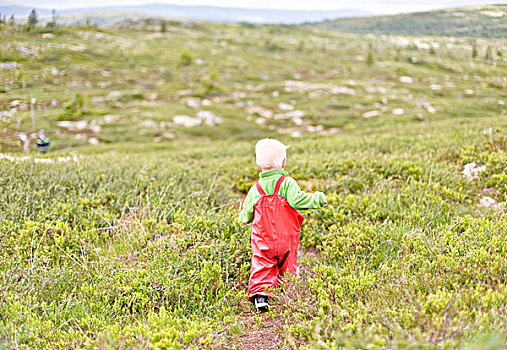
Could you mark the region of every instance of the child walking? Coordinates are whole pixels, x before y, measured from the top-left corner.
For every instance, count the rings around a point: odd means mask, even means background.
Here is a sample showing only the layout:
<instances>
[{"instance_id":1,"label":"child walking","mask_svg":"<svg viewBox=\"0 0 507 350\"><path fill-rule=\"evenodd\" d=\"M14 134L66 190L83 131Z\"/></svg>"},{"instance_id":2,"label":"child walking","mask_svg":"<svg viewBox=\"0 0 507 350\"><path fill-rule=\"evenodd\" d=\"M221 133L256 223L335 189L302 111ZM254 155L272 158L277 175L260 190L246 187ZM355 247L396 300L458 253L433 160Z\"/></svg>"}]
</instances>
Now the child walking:
<instances>
[{"instance_id":1,"label":"child walking","mask_svg":"<svg viewBox=\"0 0 507 350\"><path fill-rule=\"evenodd\" d=\"M259 311L264 312L269 310L268 298L270 294L266 289L277 285L279 279L287 272L299 276L299 270L297 263L297 251L300 235L300 228L304 219L297 209L321 208L328 203L326 197L323 192L306 193L301 190L294 179L288 177L288 173L284 170L286 162L286 149L289 147L274 139L264 139L257 142L255 149L257 165L261 171L259 182L251 188L243 204L243 208L240 214L240 220L244 223L252 222L251 244L252 248L252 263L249 284L248 297Z\"/></svg>"}]
</instances>

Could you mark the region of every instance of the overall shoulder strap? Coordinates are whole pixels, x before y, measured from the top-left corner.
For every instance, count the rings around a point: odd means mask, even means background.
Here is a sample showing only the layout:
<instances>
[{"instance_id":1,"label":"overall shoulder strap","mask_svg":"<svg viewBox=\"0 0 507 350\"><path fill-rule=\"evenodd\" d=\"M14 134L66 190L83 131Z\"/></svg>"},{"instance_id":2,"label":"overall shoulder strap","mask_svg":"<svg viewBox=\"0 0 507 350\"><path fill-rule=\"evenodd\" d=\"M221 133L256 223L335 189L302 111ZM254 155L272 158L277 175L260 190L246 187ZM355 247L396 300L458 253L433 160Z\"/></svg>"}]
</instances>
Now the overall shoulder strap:
<instances>
[{"instance_id":1,"label":"overall shoulder strap","mask_svg":"<svg viewBox=\"0 0 507 350\"><path fill-rule=\"evenodd\" d=\"M274 194L279 194L279 192L281 185L285 178L285 176L281 176L278 180L275 187L274 192Z\"/></svg>"},{"instance_id":2,"label":"overall shoulder strap","mask_svg":"<svg viewBox=\"0 0 507 350\"><path fill-rule=\"evenodd\" d=\"M256 184L256 187L261 196L265 196L266 194L262 188L261 187L258 181Z\"/></svg>"}]
</instances>

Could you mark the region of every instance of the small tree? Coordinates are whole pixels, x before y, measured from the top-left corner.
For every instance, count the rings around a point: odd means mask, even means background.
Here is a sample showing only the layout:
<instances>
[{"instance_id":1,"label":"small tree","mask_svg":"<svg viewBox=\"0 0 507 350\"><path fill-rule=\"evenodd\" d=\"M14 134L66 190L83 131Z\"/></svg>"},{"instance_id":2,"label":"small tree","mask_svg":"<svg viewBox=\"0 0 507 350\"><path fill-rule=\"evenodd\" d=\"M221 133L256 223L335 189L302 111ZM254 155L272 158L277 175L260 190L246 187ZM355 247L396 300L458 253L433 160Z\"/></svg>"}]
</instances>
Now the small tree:
<instances>
[{"instance_id":1,"label":"small tree","mask_svg":"<svg viewBox=\"0 0 507 350\"><path fill-rule=\"evenodd\" d=\"M165 20L162 20L161 23L160 31L161 33L165 33L167 30L167 24Z\"/></svg>"},{"instance_id":2,"label":"small tree","mask_svg":"<svg viewBox=\"0 0 507 350\"><path fill-rule=\"evenodd\" d=\"M189 75L188 68L192 65L193 61L193 57L187 52L183 52L185 53L182 53L177 64L177 67L182 70L182 73L185 84L188 85Z\"/></svg>"},{"instance_id":3,"label":"small tree","mask_svg":"<svg viewBox=\"0 0 507 350\"><path fill-rule=\"evenodd\" d=\"M490 46L488 46L486 51L485 60L486 62L491 63L493 59L493 54L492 50Z\"/></svg>"},{"instance_id":4,"label":"small tree","mask_svg":"<svg viewBox=\"0 0 507 350\"><path fill-rule=\"evenodd\" d=\"M372 42L369 42L368 47L368 51L366 63L369 65L373 65L374 61L373 46Z\"/></svg>"},{"instance_id":5,"label":"small tree","mask_svg":"<svg viewBox=\"0 0 507 350\"><path fill-rule=\"evenodd\" d=\"M14 26L15 24L15 18L13 14L12 14L9 21L9 25Z\"/></svg>"},{"instance_id":6,"label":"small tree","mask_svg":"<svg viewBox=\"0 0 507 350\"><path fill-rule=\"evenodd\" d=\"M47 22L46 27L51 28L55 28L56 26L56 12L53 8L52 13L52 21Z\"/></svg>"},{"instance_id":7,"label":"small tree","mask_svg":"<svg viewBox=\"0 0 507 350\"><path fill-rule=\"evenodd\" d=\"M35 9L33 9L30 14L28 18L28 22L27 22L29 30L33 30L37 24L38 22L38 17L36 12Z\"/></svg>"},{"instance_id":8,"label":"small tree","mask_svg":"<svg viewBox=\"0 0 507 350\"><path fill-rule=\"evenodd\" d=\"M52 9L52 19L53 27L56 27L57 26L56 19L56 10L54 9Z\"/></svg>"},{"instance_id":9,"label":"small tree","mask_svg":"<svg viewBox=\"0 0 507 350\"><path fill-rule=\"evenodd\" d=\"M477 44L475 40L472 45L472 58L475 59L476 59L478 55Z\"/></svg>"}]
</instances>

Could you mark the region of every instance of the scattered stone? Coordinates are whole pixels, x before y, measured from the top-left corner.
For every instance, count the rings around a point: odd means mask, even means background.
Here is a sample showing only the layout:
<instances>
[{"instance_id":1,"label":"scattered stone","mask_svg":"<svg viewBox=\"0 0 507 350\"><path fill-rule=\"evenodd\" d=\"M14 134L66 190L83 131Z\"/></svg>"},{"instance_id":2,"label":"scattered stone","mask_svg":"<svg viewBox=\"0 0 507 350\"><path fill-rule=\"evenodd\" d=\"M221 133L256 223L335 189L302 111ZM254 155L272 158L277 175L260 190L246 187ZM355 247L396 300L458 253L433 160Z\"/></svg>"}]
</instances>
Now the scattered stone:
<instances>
[{"instance_id":1,"label":"scattered stone","mask_svg":"<svg viewBox=\"0 0 507 350\"><path fill-rule=\"evenodd\" d=\"M303 124L303 119L299 118L295 117L297 118L293 118L292 120L294 124L299 126Z\"/></svg>"},{"instance_id":2,"label":"scattered stone","mask_svg":"<svg viewBox=\"0 0 507 350\"><path fill-rule=\"evenodd\" d=\"M499 205L496 200L490 197L486 196L483 196L480 198L479 205L483 207L488 207L497 208Z\"/></svg>"},{"instance_id":3,"label":"scattered stone","mask_svg":"<svg viewBox=\"0 0 507 350\"><path fill-rule=\"evenodd\" d=\"M198 65L202 65L204 64L204 60L200 58L198 58L195 60L195 64Z\"/></svg>"},{"instance_id":4,"label":"scattered stone","mask_svg":"<svg viewBox=\"0 0 507 350\"><path fill-rule=\"evenodd\" d=\"M413 83L413 78L408 76L401 76L399 79L400 82L403 83Z\"/></svg>"},{"instance_id":5,"label":"scattered stone","mask_svg":"<svg viewBox=\"0 0 507 350\"><path fill-rule=\"evenodd\" d=\"M113 90L106 96L106 100L110 101L114 101L119 99L122 95L121 91Z\"/></svg>"},{"instance_id":6,"label":"scattered stone","mask_svg":"<svg viewBox=\"0 0 507 350\"><path fill-rule=\"evenodd\" d=\"M199 111L196 116L199 120L200 120L206 125L210 126L214 126L222 123L222 119L213 113L209 111Z\"/></svg>"},{"instance_id":7,"label":"scattered stone","mask_svg":"<svg viewBox=\"0 0 507 350\"><path fill-rule=\"evenodd\" d=\"M70 131L76 132L75 131L89 130L95 133L99 133L101 129L100 125L96 125L94 120L91 124L87 120L83 120L81 121L60 121L56 122L57 126L65 128Z\"/></svg>"},{"instance_id":8,"label":"scattered stone","mask_svg":"<svg viewBox=\"0 0 507 350\"><path fill-rule=\"evenodd\" d=\"M369 118L377 116L379 116L379 111L373 110L375 111L370 111L363 113L363 117L365 118Z\"/></svg>"},{"instance_id":9,"label":"scattered stone","mask_svg":"<svg viewBox=\"0 0 507 350\"><path fill-rule=\"evenodd\" d=\"M16 62L0 62L0 68L5 69L14 69L18 67L22 67L20 66L22 65Z\"/></svg>"},{"instance_id":10,"label":"scattered stone","mask_svg":"<svg viewBox=\"0 0 507 350\"><path fill-rule=\"evenodd\" d=\"M144 120L141 124L142 127L147 128L155 129L158 128L158 124L152 120L151 120L147 119L149 120Z\"/></svg>"},{"instance_id":11,"label":"scattered stone","mask_svg":"<svg viewBox=\"0 0 507 350\"><path fill-rule=\"evenodd\" d=\"M465 95L473 95L474 93L474 91L469 89L468 89L464 91Z\"/></svg>"},{"instance_id":12,"label":"scattered stone","mask_svg":"<svg viewBox=\"0 0 507 350\"><path fill-rule=\"evenodd\" d=\"M288 80L284 82L284 90L287 92L303 92L317 90L325 91L329 93L336 94L348 94L352 95L357 94L355 90L351 88L322 83L307 83L303 81ZM349 80L349 85L354 85L350 82Z\"/></svg>"},{"instance_id":13,"label":"scattered stone","mask_svg":"<svg viewBox=\"0 0 507 350\"><path fill-rule=\"evenodd\" d=\"M232 94L232 98L236 100L244 98L246 98L246 96L247 96L245 92L241 91L234 91Z\"/></svg>"},{"instance_id":14,"label":"scattered stone","mask_svg":"<svg viewBox=\"0 0 507 350\"><path fill-rule=\"evenodd\" d=\"M189 97L182 100L183 101L186 103L187 107L194 108L194 109L199 108L201 104L200 99L191 97Z\"/></svg>"},{"instance_id":15,"label":"scattered stone","mask_svg":"<svg viewBox=\"0 0 507 350\"><path fill-rule=\"evenodd\" d=\"M43 33L42 35L42 39L50 39L54 38L54 35L51 33Z\"/></svg>"},{"instance_id":16,"label":"scattered stone","mask_svg":"<svg viewBox=\"0 0 507 350\"><path fill-rule=\"evenodd\" d=\"M264 118L272 118L273 116L273 111L270 110L259 106L254 106L256 107L250 107L246 109L247 113L250 114L256 114Z\"/></svg>"},{"instance_id":17,"label":"scattered stone","mask_svg":"<svg viewBox=\"0 0 507 350\"><path fill-rule=\"evenodd\" d=\"M395 115L403 115L404 113L404 109L400 108L395 108L397 109L393 109L392 113Z\"/></svg>"},{"instance_id":18,"label":"scattered stone","mask_svg":"<svg viewBox=\"0 0 507 350\"><path fill-rule=\"evenodd\" d=\"M175 116L173 120L174 124L187 127L193 127L197 126L202 125L214 126L222 123L222 119L213 113L209 111L199 111L196 115L196 117L192 117L185 115L179 115Z\"/></svg>"},{"instance_id":19,"label":"scattered stone","mask_svg":"<svg viewBox=\"0 0 507 350\"><path fill-rule=\"evenodd\" d=\"M276 91L276 90L272 92L272 96L274 97L278 97L280 95L279 91Z\"/></svg>"},{"instance_id":20,"label":"scattered stone","mask_svg":"<svg viewBox=\"0 0 507 350\"><path fill-rule=\"evenodd\" d=\"M498 100L498 104L501 105L505 105L505 102L502 100Z\"/></svg>"},{"instance_id":21,"label":"scattered stone","mask_svg":"<svg viewBox=\"0 0 507 350\"><path fill-rule=\"evenodd\" d=\"M106 77L111 77L112 73L108 71L105 71L105 70L101 72L101 76Z\"/></svg>"},{"instance_id":22,"label":"scattered stone","mask_svg":"<svg viewBox=\"0 0 507 350\"><path fill-rule=\"evenodd\" d=\"M486 170L486 167L483 165L479 165L474 162L470 163L469 163L464 166L463 174L466 178L470 180L478 178L479 173L480 173Z\"/></svg>"},{"instance_id":23,"label":"scattered stone","mask_svg":"<svg viewBox=\"0 0 507 350\"><path fill-rule=\"evenodd\" d=\"M100 141L96 138L91 138L87 141L91 144L94 145L99 145L100 143Z\"/></svg>"},{"instance_id":24,"label":"scattered stone","mask_svg":"<svg viewBox=\"0 0 507 350\"><path fill-rule=\"evenodd\" d=\"M201 122L199 119L195 118L185 115L176 115L173 119L174 124L186 127L193 127L197 126L201 124Z\"/></svg>"},{"instance_id":25,"label":"scattered stone","mask_svg":"<svg viewBox=\"0 0 507 350\"><path fill-rule=\"evenodd\" d=\"M419 99L418 102L418 107L426 109L429 113L434 114L436 113L436 108L431 105L427 100L423 99Z\"/></svg>"},{"instance_id":26,"label":"scattered stone","mask_svg":"<svg viewBox=\"0 0 507 350\"><path fill-rule=\"evenodd\" d=\"M301 118L305 116L305 112L301 110L295 110L285 113L285 114L287 118Z\"/></svg>"},{"instance_id":27,"label":"scattered stone","mask_svg":"<svg viewBox=\"0 0 507 350\"><path fill-rule=\"evenodd\" d=\"M21 46L16 46L16 50L21 53L22 57L25 58L26 58L31 55L37 55L38 53L39 52L35 49L29 49L25 47Z\"/></svg>"},{"instance_id":28,"label":"scattered stone","mask_svg":"<svg viewBox=\"0 0 507 350\"><path fill-rule=\"evenodd\" d=\"M430 89L436 91L440 91L442 89L441 85L436 84L432 84L431 86L430 84Z\"/></svg>"},{"instance_id":29,"label":"scattered stone","mask_svg":"<svg viewBox=\"0 0 507 350\"><path fill-rule=\"evenodd\" d=\"M324 129L325 128L321 125L320 125L312 126L314 125L310 125L307 127L307 131L310 132L314 133L317 132L322 132Z\"/></svg>"},{"instance_id":30,"label":"scattered stone","mask_svg":"<svg viewBox=\"0 0 507 350\"><path fill-rule=\"evenodd\" d=\"M284 110L293 110L294 108L294 106L290 104L283 103L279 103L278 106L279 109Z\"/></svg>"}]
</instances>

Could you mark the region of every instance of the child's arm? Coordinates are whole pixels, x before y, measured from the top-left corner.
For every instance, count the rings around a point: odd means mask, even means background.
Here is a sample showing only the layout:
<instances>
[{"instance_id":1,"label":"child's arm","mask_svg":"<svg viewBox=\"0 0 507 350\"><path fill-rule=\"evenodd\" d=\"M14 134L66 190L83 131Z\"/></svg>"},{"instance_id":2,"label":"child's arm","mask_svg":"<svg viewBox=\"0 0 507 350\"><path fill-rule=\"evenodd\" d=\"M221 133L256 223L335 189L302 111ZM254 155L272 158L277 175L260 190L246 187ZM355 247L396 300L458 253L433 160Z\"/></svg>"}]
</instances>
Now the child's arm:
<instances>
[{"instance_id":1,"label":"child's arm","mask_svg":"<svg viewBox=\"0 0 507 350\"><path fill-rule=\"evenodd\" d=\"M291 207L295 209L313 209L320 208L327 204L327 200L325 195L321 192L310 193L306 193L300 189L295 180L289 177L287 177L285 181L286 191L286 198Z\"/></svg>"},{"instance_id":2,"label":"child's arm","mask_svg":"<svg viewBox=\"0 0 507 350\"><path fill-rule=\"evenodd\" d=\"M256 203L255 199L255 195L257 192L254 185L249 191L247 196L245 200L242 205L242 210L239 216L239 220L244 223L248 223L252 221L253 220L255 203Z\"/></svg>"}]
</instances>

